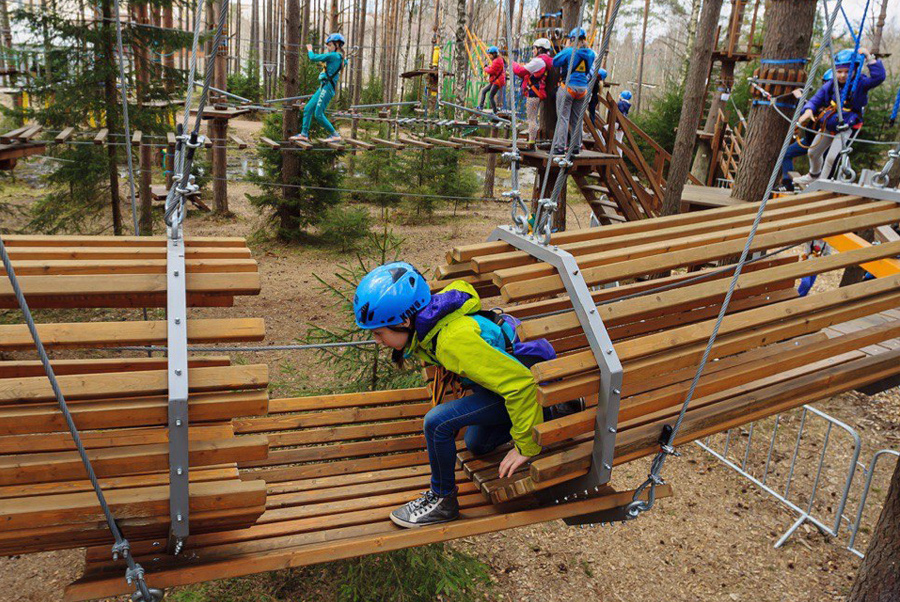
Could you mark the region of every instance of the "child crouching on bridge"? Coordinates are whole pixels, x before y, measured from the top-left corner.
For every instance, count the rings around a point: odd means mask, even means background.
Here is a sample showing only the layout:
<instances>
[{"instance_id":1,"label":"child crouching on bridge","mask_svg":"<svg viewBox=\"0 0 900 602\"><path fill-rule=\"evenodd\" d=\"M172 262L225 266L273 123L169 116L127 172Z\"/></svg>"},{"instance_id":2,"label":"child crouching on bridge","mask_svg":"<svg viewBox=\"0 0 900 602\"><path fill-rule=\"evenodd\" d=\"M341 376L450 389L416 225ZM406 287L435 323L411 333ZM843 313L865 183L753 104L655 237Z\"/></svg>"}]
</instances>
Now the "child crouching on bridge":
<instances>
[{"instance_id":1,"label":"child crouching on bridge","mask_svg":"<svg viewBox=\"0 0 900 602\"><path fill-rule=\"evenodd\" d=\"M353 302L356 322L360 328L371 331L376 342L392 349L394 361L399 364L413 357L438 368L434 387L437 392L454 374L469 391L467 396L443 403L437 394L434 400L437 405L426 414L423 425L431 471L431 487L420 497L391 512L390 520L403 527L417 527L450 521L459 517L456 481L456 435L465 426L465 444L476 455L486 454L511 440L515 443L500 464L499 477L509 476L542 450L532 438L532 428L544 421L544 411L536 399L537 385L528 366L556 357L551 344L544 339L522 343L516 339L514 317L483 310L475 288L463 281L454 282L433 296L424 277L409 263L395 262L378 267L365 276L357 287ZM560 416L583 408L580 402L558 410Z\"/></svg>"}]
</instances>

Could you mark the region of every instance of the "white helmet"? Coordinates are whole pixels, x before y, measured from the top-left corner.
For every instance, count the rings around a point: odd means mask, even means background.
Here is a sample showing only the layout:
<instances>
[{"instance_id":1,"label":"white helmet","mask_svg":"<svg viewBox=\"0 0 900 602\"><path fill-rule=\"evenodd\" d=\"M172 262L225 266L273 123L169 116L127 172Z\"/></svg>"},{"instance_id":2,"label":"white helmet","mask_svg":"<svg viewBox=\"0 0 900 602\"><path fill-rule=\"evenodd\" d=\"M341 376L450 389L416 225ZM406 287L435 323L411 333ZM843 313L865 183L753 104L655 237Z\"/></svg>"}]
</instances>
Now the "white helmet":
<instances>
[{"instance_id":1,"label":"white helmet","mask_svg":"<svg viewBox=\"0 0 900 602\"><path fill-rule=\"evenodd\" d=\"M548 51L552 48L550 40L546 38L539 38L533 43L533 47L537 47L542 48Z\"/></svg>"}]
</instances>

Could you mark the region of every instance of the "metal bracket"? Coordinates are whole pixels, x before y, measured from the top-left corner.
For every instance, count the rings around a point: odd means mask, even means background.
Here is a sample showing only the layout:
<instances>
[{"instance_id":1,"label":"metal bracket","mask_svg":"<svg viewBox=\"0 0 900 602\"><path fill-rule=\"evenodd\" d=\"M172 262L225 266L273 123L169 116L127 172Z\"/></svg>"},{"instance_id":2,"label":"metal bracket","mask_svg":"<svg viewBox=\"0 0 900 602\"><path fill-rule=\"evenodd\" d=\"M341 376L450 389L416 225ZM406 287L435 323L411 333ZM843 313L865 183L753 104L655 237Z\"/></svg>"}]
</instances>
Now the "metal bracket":
<instances>
[{"instance_id":1,"label":"metal bracket","mask_svg":"<svg viewBox=\"0 0 900 602\"><path fill-rule=\"evenodd\" d=\"M844 195L855 195L875 199L892 201L900 204L900 190L888 188L880 188L873 186L842 182L821 178L813 181L805 187L804 192L819 191L828 191L838 193Z\"/></svg>"},{"instance_id":2,"label":"metal bracket","mask_svg":"<svg viewBox=\"0 0 900 602\"><path fill-rule=\"evenodd\" d=\"M591 465L587 474L563 483L545 491L557 499L562 496L587 494L610 480L613 460L623 373L621 364L580 269L574 256L556 246L550 245L544 246L532 235L520 235L508 226L500 226L488 237L488 241L503 241L554 267L562 280L600 370L600 381Z\"/></svg>"},{"instance_id":3,"label":"metal bracket","mask_svg":"<svg viewBox=\"0 0 900 602\"><path fill-rule=\"evenodd\" d=\"M168 541L168 551L172 554L179 554L189 533L189 453L188 422L188 375L185 246L181 223L167 228L167 333L168 421L170 488L170 529Z\"/></svg>"}]
</instances>

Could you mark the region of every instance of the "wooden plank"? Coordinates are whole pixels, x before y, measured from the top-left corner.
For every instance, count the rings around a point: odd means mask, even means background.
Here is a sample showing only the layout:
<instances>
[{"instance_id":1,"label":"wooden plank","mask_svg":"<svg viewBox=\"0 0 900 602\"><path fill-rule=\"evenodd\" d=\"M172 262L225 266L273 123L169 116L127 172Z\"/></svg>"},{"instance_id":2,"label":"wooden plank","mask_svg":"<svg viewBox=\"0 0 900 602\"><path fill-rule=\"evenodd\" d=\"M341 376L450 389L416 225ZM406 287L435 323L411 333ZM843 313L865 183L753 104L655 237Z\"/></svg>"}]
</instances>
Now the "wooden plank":
<instances>
[{"instance_id":1,"label":"wooden plank","mask_svg":"<svg viewBox=\"0 0 900 602\"><path fill-rule=\"evenodd\" d=\"M900 255L900 252L893 252L888 255L879 256L878 260L859 264L864 269L876 277L884 277L900 273L900 260L890 257ZM828 237L824 240L833 248L843 254L853 251L864 250L872 247L871 243L856 234L850 233L837 236ZM900 241L892 243L887 243L879 246L886 248L900 249Z\"/></svg>"},{"instance_id":2,"label":"wooden plank","mask_svg":"<svg viewBox=\"0 0 900 602\"><path fill-rule=\"evenodd\" d=\"M64 451L58 452L0 456L0 486L57 481L77 480L88 478L78 452ZM92 449L87 450L87 454L98 477L122 476L169 470L168 443ZM263 436L252 435L212 441L194 441L189 443L189 466L207 466L265 458L268 452L268 440Z\"/></svg>"},{"instance_id":3,"label":"wooden plank","mask_svg":"<svg viewBox=\"0 0 900 602\"><path fill-rule=\"evenodd\" d=\"M381 146L386 146L390 148L397 149L401 149L405 148L404 144L399 143L394 141L384 139L376 137L372 137L371 140L375 143Z\"/></svg>"},{"instance_id":4,"label":"wooden plank","mask_svg":"<svg viewBox=\"0 0 900 602\"><path fill-rule=\"evenodd\" d=\"M450 148L462 148L463 144L448 140L426 136L422 136L422 140L436 146L442 146Z\"/></svg>"},{"instance_id":5,"label":"wooden plank","mask_svg":"<svg viewBox=\"0 0 900 602\"><path fill-rule=\"evenodd\" d=\"M367 439L375 437L421 433L423 429L423 421L419 419L410 419L390 422L304 430L296 432L285 432L268 435L270 448L278 447L304 445L361 439Z\"/></svg>"},{"instance_id":6,"label":"wooden plank","mask_svg":"<svg viewBox=\"0 0 900 602\"><path fill-rule=\"evenodd\" d=\"M98 262L92 262L81 260L17 260L12 263L18 276L45 275L146 274L165 274L166 261L162 259L108 259ZM254 259L194 259L186 260L186 273L223 273L254 272L258 271L258 265ZM0 269L0 275L5 276L5 270Z\"/></svg>"},{"instance_id":7,"label":"wooden plank","mask_svg":"<svg viewBox=\"0 0 900 602\"><path fill-rule=\"evenodd\" d=\"M383 470L421 465L428 462L427 452L422 451L412 452L342 461L286 467L268 468L257 469L250 472L242 472L241 478L246 480L251 479L264 479L269 482L321 478Z\"/></svg>"},{"instance_id":8,"label":"wooden plank","mask_svg":"<svg viewBox=\"0 0 900 602\"><path fill-rule=\"evenodd\" d=\"M87 492L0 500L0 520L6 529L29 529L37 527L92 522L103 522L105 519L93 492ZM235 508L262 507L265 502L265 487L263 483L235 481L197 482L191 485L189 508L192 513ZM169 514L168 485L129 490L125 489L112 490L106 493L108 503L115 516L123 518L157 517Z\"/></svg>"},{"instance_id":9,"label":"wooden plank","mask_svg":"<svg viewBox=\"0 0 900 602\"><path fill-rule=\"evenodd\" d=\"M419 450L425 450L425 436L414 436L382 439L349 443L341 442L318 446L312 446L270 451L266 458L238 463L240 468L255 468L343 458L349 458L402 451Z\"/></svg>"},{"instance_id":10,"label":"wooden plank","mask_svg":"<svg viewBox=\"0 0 900 602\"><path fill-rule=\"evenodd\" d=\"M900 283L900 276L867 282L748 311L725 317L719 331L721 336L774 323L778 321L804 315L812 323L818 313L833 309L836 316L848 315L845 319L832 322L836 323L859 317L853 313L863 306L868 313L876 313L882 309L867 310L887 304L885 308L890 308L893 297L891 293ZM660 350L669 350L695 342L708 339L712 321L706 321L616 344L616 353L622 361L652 354ZM538 383L568 376L597 366L590 350L536 364L532 369ZM855 300L861 304L854 305ZM821 328L832 324L824 324Z\"/></svg>"},{"instance_id":11,"label":"wooden plank","mask_svg":"<svg viewBox=\"0 0 900 602\"><path fill-rule=\"evenodd\" d=\"M587 242L570 245L569 251L578 256L579 265L582 269L666 253L666 254L738 239L745 240L752 222L749 215L738 219L730 219L645 235L637 239L629 237L623 240L604 240L592 243ZM763 221L758 231L759 235L800 227L831 219L848 218L890 208L886 205L879 205L863 202L857 197L842 197L814 204L774 211L767 221ZM495 281L505 283L554 274L553 268L547 264L533 264L496 270ZM482 271L479 260L475 258L476 269Z\"/></svg>"},{"instance_id":12,"label":"wooden plank","mask_svg":"<svg viewBox=\"0 0 900 602\"><path fill-rule=\"evenodd\" d=\"M130 321L126 322L83 322L38 324L36 330L47 348L67 348L166 344L167 338L167 323L163 321ZM193 319L187 321L187 334L189 342L200 343L262 341L265 337L264 320L255 318ZM25 350L33 348L34 343L26 325L0 325L0 351Z\"/></svg>"},{"instance_id":13,"label":"wooden plank","mask_svg":"<svg viewBox=\"0 0 900 602\"><path fill-rule=\"evenodd\" d=\"M376 147L376 145L360 140L352 138L346 137L342 139L348 144L348 145L366 150L370 150Z\"/></svg>"},{"instance_id":14,"label":"wooden plank","mask_svg":"<svg viewBox=\"0 0 900 602\"><path fill-rule=\"evenodd\" d=\"M274 399L270 402L270 415L282 413L329 409L348 408L362 406L430 400L431 396L429 391L424 387L415 388L327 395L294 398Z\"/></svg>"},{"instance_id":15,"label":"wooden plank","mask_svg":"<svg viewBox=\"0 0 900 602\"><path fill-rule=\"evenodd\" d=\"M56 375L87 374L113 372L125 372L162 369L167 368L167 360L163 358L107 358L103 359L72 359L50 360ZM0 361L0 378L19 378L45 375L41 360L21 360L19 361ZM227 366L231 364L230 358L226 356L212 356L204 357L194 356L189 359L189 367Z\"/></svg>"},{"instance_id":16,"label":"wooden plank","mask_svg":"<svg viewBox=\"0 0 900 602\"><path fill-rule=\"evenodd\" d=\"M99 431L86 431L79 433L83 443L87 449L168 442L168 429L160 427L118 429ZM49 433L5 436L0 437L0 454L9 454L38 453L64 451L74 451L76 448L70 432ZM209 425L192 425L188 436L193 441L224 439L234 436L233 428L228 422Z\"/></svg>"},{"instance_id":17,"label":"wooden plank","mask_svg":"<svg viewBox=\"0 0 900 602\"><path fill-rule=\"evenodd\" d=\"M99 130L93 139L93 143L96 145L102 145L106 143L108 136L108 129L104 128Z\"/></svg>"},{"instance_id":18,"label":"wooden plank","mask_svg":"<svg viewBox=\"0 0 900 602\"><path fill-rule=\"evenodd\" d=\"M743 274L736 290L745 290L784 280L795 280L806 276L839 269L873 260L900 254L900 242L863 248L850 252L818 258ZM721 279L666 291L643 297L598 306L597 310L605 324L629 318L636 318L654 311L664 311L686 302L698 305L718 299L727 291L731 279ZM516 331L522 340L558 335L580 329L580 323L573 312L525 321Z\"/></svg>"},{"instance_id":19,"label":"wooden plank","mask_svg":"<svg viewBox=\"0 0 900 602\"><path fill-rule=\"evenodd\" d=\"M157 425L166 425L168 403L165 394L154 397L143 397L74 403L69 406L77 427L81 430L117 428ZM267 393L262 391L203 393L190 395L189 410L191 422L196 424L213 421L230 420L234 417L265 414L267 405ZM63 431L68 429L56 403L22 406L0 407L0 435L16 435Z\"/></svg>"},{"instance_id":20,"label":"wooden plank","mask_svg":"<svg viewBox=\"0 0 900 602\"><path fill-rule=\"evenodd\" d=\"M8 254L14 262L18 260L76 260L87 261L135 259L139 260L166 259L166 247L68 247L40 247L21 246L8 248ZM248 259L252 256L248 247L188 247L185 251L186 260L215 259Z\"/></svg>"},{"instance_id":21,"label":"wooden plank","mask_svg":"<svg viewBox=\"0 0 900 602\"><path fill-rule=\"evenodd\" d=\"M54 139L54 143L59 144L66 143L73 136L75 129L74 127L65 127Z\"/></svg>"},{"instance_id":22,"label":"wooden plank","mask_svg":"<svg viewBox=\"0 0 900 602\"><path fill-rule=\"evenodd\" d=\"M144 299L147 303L144 307L157 307L165 300L166 278L165 274L122 274L114 278L99 278L89 275L41 276L25 276L18 278L22 288L32 307L81 306L72 302L76 298L85 304L90 300L99 307L117 307L131 299ZM227 274L187 273L186 278L188 295L254 295L260 292L260 278L257 272ZM0 283L0 308L18 307L11 286L4 278Z\"/></svg>"},{"instance_id":23,"label":"wooden plank","mask_svg":"<svg viewBox=\"0 0 900 602\"><path fill-rule=\"evenodd\" d=\"M745 241L741 238L678 251L623 261L613 264L581 269L588 286L595 286L643 274L660 272L678 267L693 265L716 259L721 259L742 251ZM889 223L900 219L900 209L888 209L850 218L843 218L757 235L753 240L751 251L776 248L786 245ZM501 293L506 301L518 300L564 292L565 288L557 275L523 281L513 282L501 286Z\"/></svg>"},{"instance_id":24,"label":"wooden plank","mask_svg":"<svg viewBox=\"0 0 900 602\"><path fill-rule=\"evenodd\" d=\"M350 423L407 418L418 418L424 416L432 406L430 402L370 408L356 408L271 416L267 417L243 418L234 420L236 432L241 434L293 430L301 428L343 425Z\"/></svg>"},{"instance_id":25,"label":"wooden plank","mask_svg":"<svg viewBox=\"0 0 900 602\"><path fill-rule=\"evenodd\" d=\"M894 321L823 341L812 341L789 348L778 356L763 358L709 374L703 374L694 395L699 398L810 364L876 343L900 336L900 321ZM683 381L641 395L623 399L620 406L619 421L625 421L668 407L672 407L683 401L691 381ZM534 440L542 445L555 443L579 434L593 431L596 418L596 408L537 425L534 430Z\"/></svg>"},{"instance_id":26,"label":"wooden plank","mask_svg":"<svg viewBox=\"0 0 900 602\"><path fill-rule=\"evenodd\" d=\"M398 137L398 141L405 144L424 149L430 149L434 147L434 145L430 143L420 140L416 139L400 134Z\"/></svg>"},{"instance_id":27,"label":"wooden plank","mask_svg":"<svg viewBox=\"0 0 900 602\"><path fill-rule=\"evenodd\" d=\"M25 126L13 130L1 135L0 136L0 141L4 144L11 144L22 133L28 130L31 126Z\"/></svg>"},{"instance_id":28,"label":"wooden plank","mask_svg":"<svg viewBox=\"0 0 900 602\"><path fill-rule=\"evenodd\" d=\"M671 226L691 224L737 215L755 214L759 207L759 203L746 203L738 206L693 213L659 217L651 221L631 222L604 228L589 228L570 230L554 234L551 240L553 244L562 245L611 236L640 233ZM457 261L468 261L477 256L513 251L513 247L507 243L498 241L455 247L451 252L453 259ZM771 200L767 206L771 210L777 207L790 206L832 198L835 194L822 191L816 191Z\"/></svg>"},{"instance_id":29,"label":"wooden plank","mask_svg":"<svg viewBox=\"0 0 900 602\"><path fill-rule=\"evenodd\" d=\"M132 146L140 146L143 138L143 134L141 130L136 130L133 134L131 141Z\"/></svg>"},{"instance_id":30,"label":"wooden plank","mask_svg":"<svg viewBox=\"0 0 900 602\"><path fill-rule=\"evenodd\" d=\"M23 234L4 235L4 242L9 248L18 247L147 247L166 247L166 236L119 236L103 235L99 236L87 235L45 235ZM247 248L246 240L242 237L199 237L185 236L185 249L193 247L230 247Z\"/></svg>"},{"instance_id":31,"label":"wooden plank","mask_svg":"<svg viewBox=\"0 0 900 602\"><path fill-rule=\"evenodd\" d=\"M202 566L192 566L190 570L174 569L154 571L149 583L155 587L171 587L205 580L226 578L256 572L262 572L352 557L376 551L387 551L506 529L617 507L630 502L634 494L630 490L594 499L556 505L549 507L460 520L444 525L438 529L421 529L394 531L383 535L342 539L338 541L251 554ZM66 589L65 600L71 602L114 595L129 591L121 578L121 571L117 571L115 576L97 576L74 583ZM670 495L672 491L666 486L657 489L658 498Z\"/></svg>"},{"instance_id":32,"label":"wooden plank","mask_svg":"<svg viewBox=\"0 0 900 602\"><path fill-rule=\"evenodd\" d=\"M281 144L267 137L261 137L260 139L262 143L263 143L272 149L281 149Z\"/></svg>"},{"instance_id":33,"label":"wooden plank","mask_svg":"<svg viewBox=\"0 0 900 602\"><path fill-rule=\"evenodd\" d=\"M232 133L228 133L228 138L237 145L239 149L246 149L248 145L243 139Z\"/></svg>"},{"instance_id":34,"label":"wooden plank","mask_svg":"<svg viewBox=\"0 0 900 602\"><path fill-rule=\"evenodd\" d=\"M116 396L140 396L166 393L168 389L167 373L164 369L131 373L126 380L119 373L60 376L57 380L67 400L74 400ZM189 369L190 390L197 392L227 389L254 389L265 388L268 384L268 369L266 365L256 365L213 367ZM56 400L55 396L45 376L19 379L3 379L0 383L0 404L44 402Z\"/></svg>"},{"instance_id":35,"label":"wooden plank","mask_svg":"<svg viewBox=\"0 0 900 602\"><path fill-rule=\"evenodd\" d=\"M863 358L822 370L716 404L689 411L676 440L677 445L769 416L803 404L857 388L900 372L900 349L887 353ZM592 440L560 453L536 460L531 464L530 475L535 482L557 478L568 471L583 470L590 461ZM665 420L629 430L621 430L617 436L616 457L630 459L656 452L659 433Z\"/></svg>"}]
</instances>

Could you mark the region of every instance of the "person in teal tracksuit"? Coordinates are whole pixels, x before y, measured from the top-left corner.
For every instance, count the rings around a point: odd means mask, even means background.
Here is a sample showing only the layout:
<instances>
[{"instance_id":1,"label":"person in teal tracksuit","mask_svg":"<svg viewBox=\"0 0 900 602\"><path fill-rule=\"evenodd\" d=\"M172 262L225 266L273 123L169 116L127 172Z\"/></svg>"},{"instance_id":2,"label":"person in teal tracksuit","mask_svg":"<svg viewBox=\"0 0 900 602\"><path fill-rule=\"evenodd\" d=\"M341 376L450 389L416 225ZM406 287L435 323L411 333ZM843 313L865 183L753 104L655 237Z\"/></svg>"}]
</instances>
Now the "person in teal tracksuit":
<instances>
[{"instance_id":1,"label":"person in teal tracksuit","mask_svg":"<svg viewBox=\"0 0 900 602\"><path fill-rule=\"evenodd\" d=\"M290 138L305 142L309 142L309 131L314 117L326 131L329 137L323 141L330 142L341 141L341 137L324 113L336 92L339 75L345 63L344 53L345 39L341 33L332 33L326 39L326 53L320 54L314 53L311 45L307 45L308 57L310 61L323 63L323 69L319 77L319 88L308 101L304 108L301 133Z\"/></svg>"}]
</instances>

